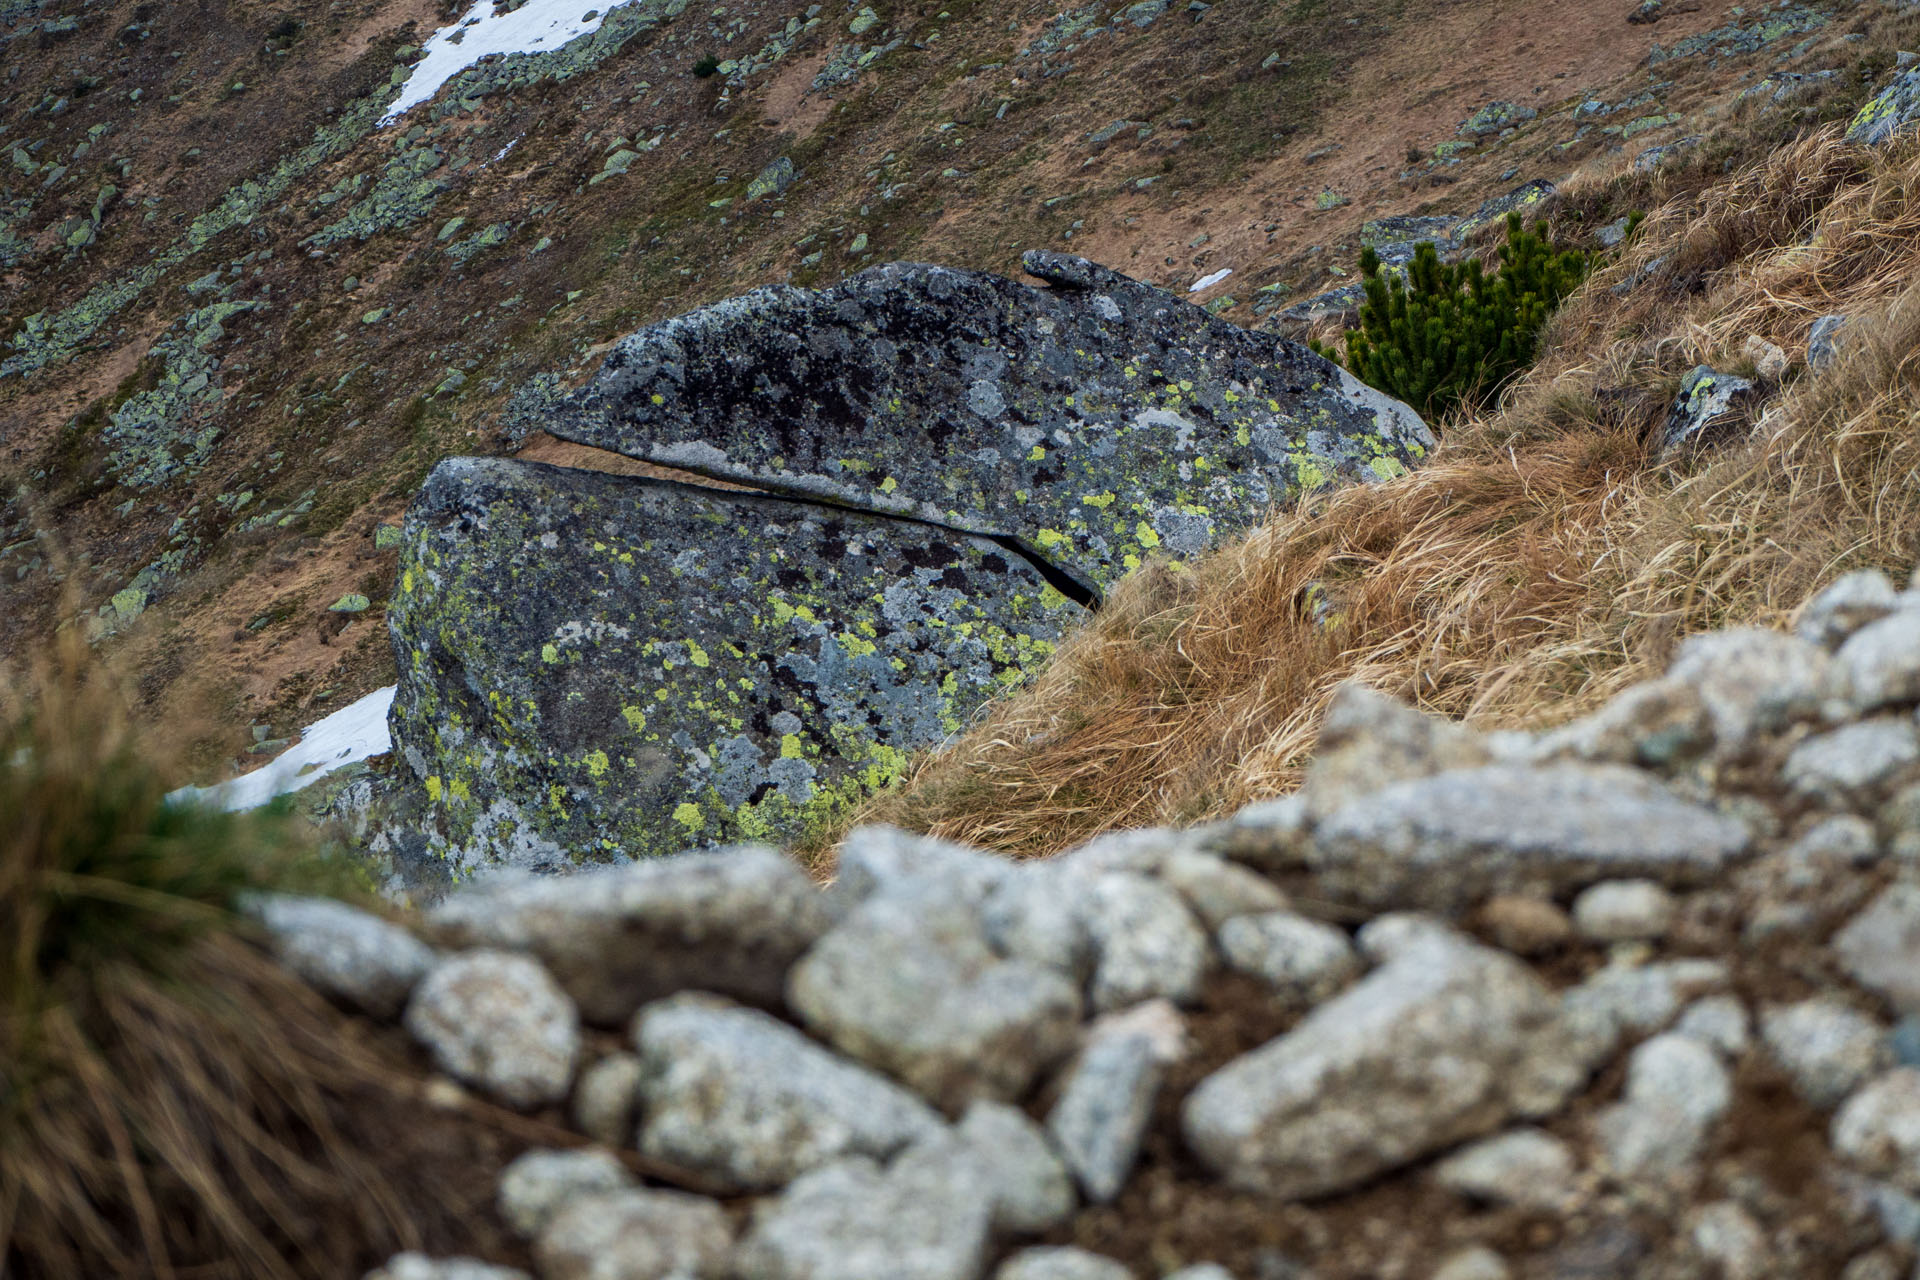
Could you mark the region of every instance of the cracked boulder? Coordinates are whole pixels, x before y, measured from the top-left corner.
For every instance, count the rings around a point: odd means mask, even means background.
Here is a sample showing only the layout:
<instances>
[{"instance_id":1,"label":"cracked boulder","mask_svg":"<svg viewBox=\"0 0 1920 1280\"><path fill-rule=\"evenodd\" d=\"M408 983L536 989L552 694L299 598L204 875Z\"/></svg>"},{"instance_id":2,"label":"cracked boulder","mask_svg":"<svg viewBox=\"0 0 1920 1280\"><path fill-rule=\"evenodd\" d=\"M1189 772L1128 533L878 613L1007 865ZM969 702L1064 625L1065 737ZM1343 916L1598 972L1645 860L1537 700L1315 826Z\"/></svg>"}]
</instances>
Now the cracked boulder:
<instances>
[{"instance_id":1,"label":"cracked boulder","mask_svg":"<svg viewBox=\"0 0 1920 1280\"><path fill-rule=\"evenodd\" d=\"M409 512L389 622L400 676L391 723L414 813L406 834L458 869L498 862L534 867L675 853L692 846L755 839L793 841L900 772L909 753L956 733L992 694L1027 678L1081 611L1019 555L995 543L927 525L781 499L504 460L450 459L435 469Z\"/></svg>"},{"instance_id":2,"label":"cracked boulder","mask_svg":"<svg viewBox=\"0 0 1920 1280\"><path fill-rule=\"evenodd\" d=\"M1239 328L1154 288L1083 259L1031 251L1025 269L1054 286L1043 290L984 273L911 263L878 266L825 290L766 287L643 330L619 342L588 386L538 410L537 425L562 438L751 487L916 517L970 532L1021 538L1078 581L1102 589L1154 553L1191 555L1259 519L1268 507L1330 483L1391 477L1420 462L1433 435L1414 412L1296 344Z\"/></svg>"}]
</instances>

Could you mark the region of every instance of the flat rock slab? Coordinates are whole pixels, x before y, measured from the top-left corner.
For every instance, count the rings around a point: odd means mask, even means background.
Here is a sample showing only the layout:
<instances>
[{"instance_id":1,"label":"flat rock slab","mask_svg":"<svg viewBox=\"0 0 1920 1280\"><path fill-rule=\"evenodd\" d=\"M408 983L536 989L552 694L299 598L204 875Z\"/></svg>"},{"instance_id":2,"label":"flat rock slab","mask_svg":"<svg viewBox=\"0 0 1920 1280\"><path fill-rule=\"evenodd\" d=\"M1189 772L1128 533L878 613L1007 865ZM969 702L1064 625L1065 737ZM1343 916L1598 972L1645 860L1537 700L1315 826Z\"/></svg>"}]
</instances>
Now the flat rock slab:
<instances>
[{"instance_id":1,"label":"flat rock slab","mask_svg":"<svg viewBox=\"0 0 1920 1280\"><path fill-rule=\"evenodd\" d=\"M1154 552L1193 554L1300 493L1337 481L1390 477L1418 464L1434 440L1412 409L1362 384L1302 346L1232 325L1153 287L1080 258L1028 253L1026 269L1057 287L1040 289L981 273L906 262L876 267L819 292L773 285L642 330L617 344L589 385L531 413L535 423L562 438L771 491L814 495L863 509L903 513L969 531L1022 537L1085 584L1103 588Z\"/></svg>"},{"instance_id":2,"label":"flat rock slab","mask_svg":"<svg viewBox=\"0 0 1920 1280\"><path fill-rule=\"evenodd\" d=\"M1557 764L1534 768L1494 765L1393 784L1337 811L1316 829L1309 855L1321 891L1383 909L1412 905L1435 911L1459 911L1495 894L1541 889L1560 895L1602 880L1635 877L1675 887L1702 884L1746 851L1752 836L1744 824L1677 796L1639 771L1608 765Z\"/></svg>"},{"instance_id":3,"label":"flat rock slab","mask_svg":"<svg viewBox=\"0 0 1920 1280\"><path fill-rule=\"evenodd\" d=\"M1018 555L990 542L917 523L772 498L503 460L450 459L436 467L406 518L398 587L388 611L399 676L392 720L395 745L411 769L431 850L458 869L498 861L531 867L675 853L692 846L752 839L792 842L900 772L911 750L934 745L961 728L991 695L1022 682L1081 611Z\"/></svg>"},{"instance_id":4,"label":"flat rock slab","mask_svg":"<svg viewBox=\"0 0 1920 1280\"><path fill-rule=\"evenodd\" d=\"M1301 1021L1291 1032L1226 1064L1199 1084L1183 1103L1183 1128L1189 1146L1207 1167L1234 1188L1287 1198L1311 1197L1345 1189L1457 1142L1492 1131L1516 1116L1538 1117L1554 1110L1586 1077L1560 1018L1558 1002L1535 974L1515 958L1435 930L1405 943L1375 972Z\"/></svg>"}]
</instances>

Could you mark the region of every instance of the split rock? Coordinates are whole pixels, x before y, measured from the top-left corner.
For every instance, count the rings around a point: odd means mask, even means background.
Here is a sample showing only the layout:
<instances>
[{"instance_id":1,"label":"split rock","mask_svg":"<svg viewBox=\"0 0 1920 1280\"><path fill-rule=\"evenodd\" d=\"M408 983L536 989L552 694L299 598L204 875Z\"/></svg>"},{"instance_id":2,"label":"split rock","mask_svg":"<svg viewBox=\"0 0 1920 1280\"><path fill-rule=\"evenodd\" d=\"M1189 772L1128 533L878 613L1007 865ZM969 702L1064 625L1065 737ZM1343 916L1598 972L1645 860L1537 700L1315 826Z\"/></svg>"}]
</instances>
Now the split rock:
<instances>
[{"instance_id":1,"label":"split rock","mask_svg":"<svg viewBox=\"0 0 1920 1280\"><path fill-rule=\"evenodd\" d=\"M618 342L589 386L551 406L540 425L562 438L765 490L826 498L865 510L898 512L966 531L1027 538L1065 572L1101 588L1156 551L1192 555L1298 494L1338 480L1385 478L1418 464L1434 441L1418 415L1299 345L1232 325L1160 290L1083 259L1031 251L1025 268L1057 287L1042 290L984 273L911 263L881 265L819 292L772 285L656 325Z\"/></svg>"},{"instance_id":2,"label":"split rock","mask_svg":"<svg viewBox=\"0 0 1920 1280\"><path fill-rule=\"evenodd\" d=\"M431 848L459 869L497 861L535 867L658 854L741 839L790 838L900 773L911 750L940 743L995 693L1024 680L1081 610L1020 555L992 542L919 524L766 497L504 460L448 459L435 469L407 515L399 585L387 613L400 677L391 719L396 749L411 770Z\"/></svg>"}]
</instances>

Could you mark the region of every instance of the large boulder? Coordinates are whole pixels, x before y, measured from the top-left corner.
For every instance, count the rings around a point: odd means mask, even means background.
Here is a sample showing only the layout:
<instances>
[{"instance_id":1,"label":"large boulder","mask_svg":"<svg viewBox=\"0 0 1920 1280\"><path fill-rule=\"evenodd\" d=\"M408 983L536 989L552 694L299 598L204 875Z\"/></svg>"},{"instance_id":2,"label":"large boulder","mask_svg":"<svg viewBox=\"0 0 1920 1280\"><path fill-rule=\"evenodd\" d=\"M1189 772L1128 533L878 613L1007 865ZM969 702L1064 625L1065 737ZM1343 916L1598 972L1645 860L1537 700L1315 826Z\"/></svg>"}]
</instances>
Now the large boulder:
<instances>
[{"instance_id":1,"label":"large boulder","mask_svg":"<svg viewBox=\"0 0 1920 1280\"><path fill-rule=\"evenodd\" d=\"M988 541L916 523L762 496L502 460L450 459L436 467L406 518L399 582L388 616L400 674L391 723L433 851L460 868L498 861L532 867L677 852L695 844L799 837L902 769L908 754L957 732L992 693L1023 680L1081 611L1020 555Z\"/></svg>"},{"instance_id":2,"label":"large boulder","mask_svg":"<svg viewBox=\"0 0 1920 1280\"><path fill-rule=\"evenodd\" d=\"M876 267L822 291L767 287L638 332L615 345L592 383L546 410L539 424L560 437L753 487L908 515L969 531L1025 539L1082 582L1103 587L1156 551L1191 554L1301 492L1340 480L1384 479L1418 463L1434 440L1417 414L1297 344L1239 328L1173 296L1083 259L1031 251L1025 269L1056 287L1043 290L984 273L907 262Z\"/></svg>"}]
</instances>

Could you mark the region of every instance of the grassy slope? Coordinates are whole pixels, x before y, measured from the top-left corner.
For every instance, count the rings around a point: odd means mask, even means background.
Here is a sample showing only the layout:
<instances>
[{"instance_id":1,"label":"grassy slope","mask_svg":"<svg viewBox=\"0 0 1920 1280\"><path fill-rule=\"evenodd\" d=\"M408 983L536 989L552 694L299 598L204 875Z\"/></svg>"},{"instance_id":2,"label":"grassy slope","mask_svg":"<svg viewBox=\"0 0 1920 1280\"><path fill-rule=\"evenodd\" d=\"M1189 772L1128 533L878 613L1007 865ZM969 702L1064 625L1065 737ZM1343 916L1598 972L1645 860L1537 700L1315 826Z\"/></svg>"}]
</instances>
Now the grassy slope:
<instances>
[{"instance_id":1,"label":"grassy slope","mask_svg":"<svg viewBox=\"0 0 1920 1280\"><path fill-rule=\"evenodd\" d=\"M1593 278L1549 326L1541 365L1500 404L1451 424L1431 465L1415 475L1282 511L1248 538L1186 569L1142 573L1036 685L864 814L1027 855L1047 854L1109 827L1197 820L1294 785L1333 686L1355 677L1437 712L1490 725L1527 727L1582 711L1664 663L1681 637L1707 627L1780 624L1813 587L1847 569L1876 566L1903 577L1920 555L1920 419L1913 352L1920 333L1920 269L1910 250L1920 226L1920 138L1877 152L1840 144L1836 124L1793 138L1807 122L1737 113L1684 169L1589 174L1571 188L1560 218L1653 209L1627 253ZM1796 355L1796 364L1744 438L1692 458L1662 460L1653 446L1681 375L1699 362L1752 373L1742 349L1756 335ZM1844 360L1817 375L1798 364L1813 320L1833 311L1850 315ZM1839 115L1849 102L1838 96L1816 111Z\"/></svg>"},{"instance_id":2,"label":"grassy slope","mask_svg":"<svg viewBox=\"0 0 1920 1280\"><path fill-rule=\"evenodd\" d=\"M1007 271L1031 244L1074 249L1176 287L1222 266L1236 273L1203 298L1252 323L1258 287L1321 288L1351 258L1363 218L1426 208L1461 210L1523 178L1554 177L1618 144L1598 120L1581 132L1571 114L1589 96L1622 103L1654 85L1674 120L1635 134L1627 151L1677 136L1744 76L1780 65L1856 67L1862 52L1839 41L1846 23L1773 39L1762 50L1644 65L1645 48L1734 23L1731 3L1710 3L1644 31L1609 10L1524 0L1216 4L1197 21L1177 4L1152 25L1047 41L1056 12L1042 3L875 4L879 25L858 39L848 33L857 5L829 4L783 59L734 88L689 74L700 55L760 49L808 6L751 0L686 10L599 65L429 116L353 142L163 272L63 362L0 384L0 649L25 650L54 623L59 590L42 534L68 547L89 608L138 587L150 605L122 634L149 710L160 715L216 689L232 721L302 722L391 677L379 608L393 565L371 538L440 456L506 448L490 429L513 386L538 371L583 375L621 332L772 279L820 282L895 256ZM445 15L433 0L211 0L203 7L6 0L9 76L0 93L0 183L11 237L30 248L0 271L0 330L10 334L170 257L197 217L341 123ZM150 348L207 295L185 290L210 275L265 308L231 318L215 344L213 444L204 461L155 488L131 488L107 470L107 426L134 396L168 391L169 367ZM353 202L327 198L431 143L451 185L364 240L303 244ZM1538 121L1451 164L1415 163L1494 96L1538 104ZM842 86L810 90L819 68L853 41L900 43ZM782 198L743 205L747 180L781 154L797 162L801 178ZM614 140L665 137L625 178L588 186ZM444 248L482 228L509 223L506 241L460 264ZM326 607L349 591L370 595L375 609L343 630ZM116 187L87 243L72 249L105 185ZM1101 144L1089 136L1119 119L1137 123ZM28 149L31 175L10 159L14 144ZM1609 117L1619 129L1653 103ZM467 382L436 395L450 369ZM1323 190L1350 201L1322 211Z\"/></svg>"}]
</instances>

